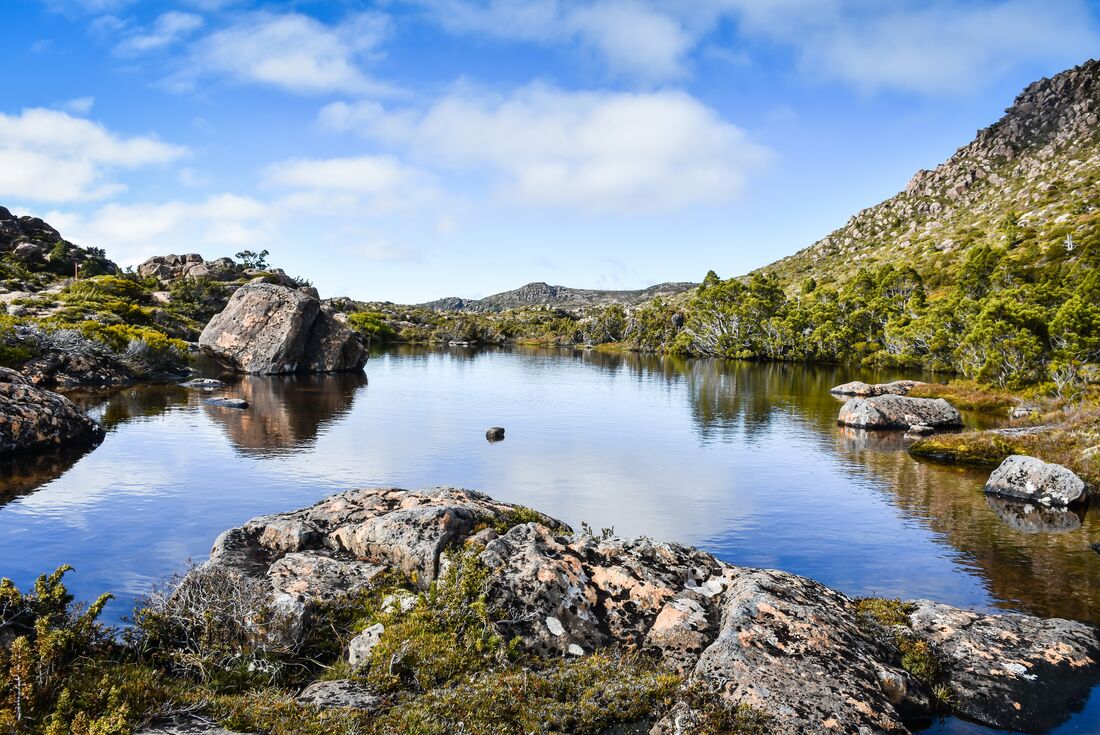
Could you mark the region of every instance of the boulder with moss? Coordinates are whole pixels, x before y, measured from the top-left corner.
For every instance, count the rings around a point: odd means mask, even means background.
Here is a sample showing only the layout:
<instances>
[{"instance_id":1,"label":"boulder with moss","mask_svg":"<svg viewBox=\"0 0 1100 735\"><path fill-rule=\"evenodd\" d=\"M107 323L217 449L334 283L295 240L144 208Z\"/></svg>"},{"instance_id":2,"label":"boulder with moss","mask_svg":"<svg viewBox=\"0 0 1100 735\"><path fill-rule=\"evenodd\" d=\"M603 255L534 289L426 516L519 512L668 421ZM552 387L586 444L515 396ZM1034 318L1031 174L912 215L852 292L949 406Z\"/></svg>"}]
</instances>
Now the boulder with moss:
<instances>
[{"instance_id":1,"label":"boulder with moss","mask_svg":"<svg viewBox=\"0 0 1100 735\"><path fill-rule=\"evenodd\" d=\"M414 647L428 644L402 616L440 623L437 615L420 608L439 598L438 583L473 586L485 629L477 635L507 642L533 661L578 660L612 651L633 651L653 657L688 685L677 707L648 713L654 733L676 732L679 724L703 717L704 702L721 702L725 712L764 717L767 733L844 732L908 733L911 722L953 709L979 722L1028 730L1062 720L1085 700L1100 675L1100 633L1084 623L1008 615L981 615L934 603L852 599L809 579L780 571L736 567L694 548L642 538L630 540L572 532L567 526L535 511L495 501L480 493L448 487L413 492L389 488L344 492L301 510L257 518L220 536L209 561L189 574L180 589L211 571L248 581L242 609L263 599L286 616L285 624L261 631L305 639L325 632L327 622L313 613L343 594L384 594L383 581L400 574L421 590L421 600L408 610L390 605L384 625L371 629L372 645L356 654L365 682L391 682L394 664L410 656L432 656Z\"/></svg>"}]
</instances>

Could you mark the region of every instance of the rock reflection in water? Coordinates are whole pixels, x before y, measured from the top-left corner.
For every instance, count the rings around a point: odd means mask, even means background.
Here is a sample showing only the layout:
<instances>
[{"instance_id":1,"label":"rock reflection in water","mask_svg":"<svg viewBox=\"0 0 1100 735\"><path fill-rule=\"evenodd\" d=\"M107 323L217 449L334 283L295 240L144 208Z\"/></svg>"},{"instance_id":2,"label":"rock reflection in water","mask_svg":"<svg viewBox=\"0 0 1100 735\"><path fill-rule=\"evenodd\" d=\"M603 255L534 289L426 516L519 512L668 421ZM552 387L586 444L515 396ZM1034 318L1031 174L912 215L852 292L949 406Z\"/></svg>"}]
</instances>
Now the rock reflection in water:
<instances>
[{"instance_id":1,"label":"rock reflection in water","mask_svg":"<svg viewBox=\"0 0 1100 735\"><path fill-rule=\"evenodd\" d=\"M1094 510L1070 517L1020 513L985 495L982 490L989 470L948 466L931 462L917 461L905 452L861 452L857 460L885 482L885 490L904 514L941 535L953 555L964 565L972 567L978 573L998 607L1049 617L1062 617L1100 624L1100 609L1097 605L1096 590L1100 583L1100 567L1088 541L1100 532L1100 513ZM1040 533L1041 524L1053 523L1066 533ZM847 449L842 440L837 440L843 450Z\"/></svg>"},{"instance_id":2,"label":"rock reflection in water","mask_svg":"<svg viewBox=\"0 0 1100 735\"><path fill-rule=\"evenodd\" d=\"M1084 513L1069 508L1050 508L1028 503L987 495L985 499L996 515L1010 527L1024 533L1058 533L1079 530L1082 526Z\"/></svg>"},{"instance_id":3,"label":"rock reflection in water","mask_svg":"<svg viewBox=\"0 0 1100 735\"><path fill-rule=\"evenodd\" d=\"M46 484L62 476L81 458L96 448L88 446L78 447L59 447L35 453L26 453L7 456L0 458L0 508L19 497L31 494Z\"/></svg>"},{"instance_id":4,"label":"rock reflection in water","mask_svg":"<svg viewBox=\"0 0 1100 735\"><path fill-rule=\"evenodd\" d=\"M311 446L321 431L351 410L358 391L367 384L367 377L361 372L323 375L243 376L226 390L224 395L245 399L250 406L244 410L234 410L204 405L206 413L222 427L232 443L238 450L247 454L268 455L294 452Z\"/></svg>"},{"instance_id":5,"label":"rock reflection in water","mask_svg":"<svg viewBox=\"0 0 1100 735\"><path fill-rule=\"evenodd\" d=\"M68 392L65 395L99 422L108 431L123 423L134 419L155 417L174 407L187 405L190 391L175 384L166 384L140 385L105 391L90 391Z\"/></svg>"}]
</instances>

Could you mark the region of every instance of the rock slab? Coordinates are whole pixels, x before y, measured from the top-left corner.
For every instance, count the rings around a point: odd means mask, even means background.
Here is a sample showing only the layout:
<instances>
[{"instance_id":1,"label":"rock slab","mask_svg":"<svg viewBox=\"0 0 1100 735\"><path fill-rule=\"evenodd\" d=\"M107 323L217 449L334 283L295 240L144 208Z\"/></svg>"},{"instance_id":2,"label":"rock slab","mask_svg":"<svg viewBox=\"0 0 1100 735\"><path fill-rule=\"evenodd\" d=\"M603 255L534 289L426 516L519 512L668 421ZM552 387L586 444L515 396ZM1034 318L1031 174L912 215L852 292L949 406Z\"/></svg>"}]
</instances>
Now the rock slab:
<instances>
[{"instance_id":1,"label":"rock slab","mask_svg":"<svg viewBox=\"0 0 1100 735\"><path fill-rule=\"evenodd\" d=\"M944 399L911 398L897 395L881 395L865 398L856 397L849 400L842 406L838 418L839 424L848 426L871 429L895 429L906 430L914 426L924 426L932 428L957 428L962 426L961 414Z\"/></svg>"},{"instance_id":2,"label":"rock slab","mask_svg":"<svg viewBox=\"0 0 1100 735\"><path fill-rule=\"evenodd\" d=\"M885 395L906 395L914 386L919 385L920 381L906 380L901 380L888 383L878 384L869 384L862 381L854 381L833 387L829 392L835 395L866 397L871 397Z\"/></svg>"},{"instance_id":3,"label":"rock slab","mask_svg":"<svg viewBox=\"0 0 1100 735\"><path fill-rule=\"evenodd\" d=\"M1087 500L1088 496L1085 482L1065 466L1046 462L1034 457L1023 455L1012 455L1005 459L991 474L984 488L986 493L1049 506L1067 506Z\"/></svg>"},{"instance_id":4,"label":"rock slab","mask_svg":"<svg viewBox=\"0 0 1100 735\"><path fill-rule=\"evenodd\" d=\"M609 646L651 651L669 667L734 705L748 705L770 716L768 732L783 735L824 732L909 733L907 722L933 716L929 689L905 670L894 632L867 618L856 601L807 578L780 571L735 567L691 547L645 539L619 539L574 532L545 515L495 533L515 516L516 508L469 490L443 487L414 492L388 488L344 492L301 510L258 518L219 537L208 563L267 582L273 599L307 608L312 599L331 599L367 587L383 569L403 569L423 588L440 574L446 549L471 544L489 571L486 599L504 639L517 638L524 652L544 657L582 656ZM1083 703L1100 675L1100 633L1086 624L1016 615L983 615L924 601L908 604L905 634L929 643L945 661L952 698L959 712L986 725L1039 731L1057 724ZM656 722L653 733L671 733L692 715L681 702L672 720ZM302 634L312 622L305 611L293 629ZM385 631L367 631L363 649Z\"/></svg>"},{"instance_id":5,"label":"rock slab","mask_svg":"<svg viewBox=\"0 0 1100 735\"><path fill-rule=\"evenodd\" d=\"M235 371L254 374L283 374L301 372L332 372L361 370L366 361L366 351L354 333L335 318L315 296L281 285L253 282L238 289L223 310L208 323L199 337L199 346L225 366Z\"/></svg>"}]
</instances>

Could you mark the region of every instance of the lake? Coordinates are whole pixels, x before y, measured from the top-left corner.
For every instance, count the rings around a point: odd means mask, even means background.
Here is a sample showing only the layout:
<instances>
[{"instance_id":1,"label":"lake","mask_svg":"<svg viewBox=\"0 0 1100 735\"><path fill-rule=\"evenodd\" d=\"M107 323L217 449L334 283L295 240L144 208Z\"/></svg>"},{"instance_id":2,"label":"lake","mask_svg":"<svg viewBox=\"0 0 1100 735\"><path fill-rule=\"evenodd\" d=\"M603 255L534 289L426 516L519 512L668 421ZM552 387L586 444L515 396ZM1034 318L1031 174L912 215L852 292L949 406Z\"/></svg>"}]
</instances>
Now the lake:
<instances>
[{"instance_id":1,"label":"lake","mask_svg":"<svg viewBox=\"0 0 1100 735\"><path fill-rule=\"evenodd\" d=\"M372 355L365 376L235 378L223 394L246 398L252 406L245 412L203 405L204 394L172 386L142 386L106 395L73 395L110 430L104 443L89 452L58 452L0 463L0 573L25 587L40 573L69 562L77 569L66 579L79 599L89 599L106 590L117 595L106 615L118 622L152 586L184 568L188 558L204 559L219 532L257 515L298 508L333 492L363 486L463 486L542 510L569 523L694 544L733 564L779 568L811 577L849 594L934 599L956 605L1064 617L1100 623L1100 556L1089 545L1100 540L1100 512L1038 516L986 498L980 490L988 473L919 461L907 455L901 433L868 433L835 425L840 403L827 389L856 378L870 382L918 376L835 367L705 360L574 350L439 350L399 347ZM1086 707L1057 733L1100 732L1100 697L1096 692ZM931 727L929 733L997 733L950 718ZM490 425L507 428L506 440L490 444L483 435ZM994 418L968 415L970 426L988 425Z\"/></svg>"}]
</instances>

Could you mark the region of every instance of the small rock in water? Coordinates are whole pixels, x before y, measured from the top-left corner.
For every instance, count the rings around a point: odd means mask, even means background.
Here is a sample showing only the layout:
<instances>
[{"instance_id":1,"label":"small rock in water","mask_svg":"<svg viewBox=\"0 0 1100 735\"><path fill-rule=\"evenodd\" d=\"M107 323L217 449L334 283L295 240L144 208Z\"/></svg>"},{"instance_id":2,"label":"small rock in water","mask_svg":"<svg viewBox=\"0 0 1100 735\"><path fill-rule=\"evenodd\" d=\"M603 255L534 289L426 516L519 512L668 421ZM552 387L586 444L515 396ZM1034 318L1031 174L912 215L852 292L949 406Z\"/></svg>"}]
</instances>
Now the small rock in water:
<instances>
[{"instance_id":1,"label":"small rock in water","mask_svg":"<svg viewBox=\"0 0 1100 735\"><path fill-rule=\"evenodd\" d=\"M219 380L208 378L196 378L180 384L182 387L196 389L211 390L225 387L225 383Z\"/></svg>"},{"instance_id":2,"label":"small rock in water","mask_svg":"<svg viewBox=\"0 0 1100 735\"><path fill-rule=\"evenodd\" d=\"M486 437L488 441L493 442L503 441L505 434L505 429L502 427L493 427L486 431Z\"/></svg>"},{"instance_id":3,"label":"small rock in water","mask_svg":"<svg viewBox=\"0 0 1100 735\"><path fill-rule=\"evenodd\" d=\"M917 436L922 436L934 433L935 429L934 427L922 424L910 426L907 432L908 435Z\"/></svg>"},{"instance_id":4,"label":"small rock in water","mask_svg":"<svg viewBox=\"0 0 1100 735\"><path fill-rule=\"evenodd\" d=\"M204 403L214 406L226 408L241 409L246 409L250 406L246 400L237 398L211 398L204 400Z\"/></svg>"}]
</instances>

